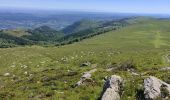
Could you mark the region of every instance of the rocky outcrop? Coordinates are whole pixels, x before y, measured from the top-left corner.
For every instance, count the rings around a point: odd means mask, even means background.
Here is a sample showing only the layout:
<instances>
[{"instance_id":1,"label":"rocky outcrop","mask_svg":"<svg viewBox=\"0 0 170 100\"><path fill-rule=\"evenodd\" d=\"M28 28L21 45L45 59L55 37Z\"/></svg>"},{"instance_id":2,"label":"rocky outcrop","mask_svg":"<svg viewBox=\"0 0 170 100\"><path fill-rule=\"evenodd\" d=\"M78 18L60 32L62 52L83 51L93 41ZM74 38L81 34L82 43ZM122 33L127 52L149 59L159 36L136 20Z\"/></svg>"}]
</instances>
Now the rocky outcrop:
<instances>
[{"instance_id":1,"label":"rocky outcrop","mask_svg":"<svg viewBox=\"0 0 170 100\"><path fill-rule=\"evenodd\" d=\"M80 79L81 80L77 82L74 86L75 87L82 85L86 80L91 78L92 75L90 75L98 70L96 69L94 69L87 72L84 72Z\"/></svg>"},{"instance_id":2,"label":"rocky outcrop","mask_svg":"<svg viewBox=\"0 0 170 100\"><path fill-rule=\"evenodd\" d=\"M170 85L166 83L155 77L151 76L148 78L144 79L144 95L146 100L154 100L158 98L164 98L164 100L167 99L170 94Z\"/></svg>"},{"instance_id":3,"label":"rocky outcrop","mask_svg":"<svg viewBox=\"0 0 170 100\"><path fill-rule=\"evenodd\" d=\"M101 98L101 100L120 100L121 93L123 86L123 80L120 76L112 75L111 77L107 79L105 83L103 88L103 92Z\"/></svg>"}]
</instances>

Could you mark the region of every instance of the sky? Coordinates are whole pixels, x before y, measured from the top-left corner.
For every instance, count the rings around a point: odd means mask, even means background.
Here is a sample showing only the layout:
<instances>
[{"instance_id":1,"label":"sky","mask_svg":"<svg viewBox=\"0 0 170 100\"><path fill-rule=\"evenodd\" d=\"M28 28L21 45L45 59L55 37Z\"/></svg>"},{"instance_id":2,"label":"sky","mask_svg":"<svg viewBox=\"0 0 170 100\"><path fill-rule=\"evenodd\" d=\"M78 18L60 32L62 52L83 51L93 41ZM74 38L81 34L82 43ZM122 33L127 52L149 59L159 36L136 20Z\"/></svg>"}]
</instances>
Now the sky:
<instances>
[{"instance_id":1,"label":"sky","mask_svg":"<svg viewBox=\"0 0 170 100\"><path fill-rule=\"evenodd\" d=\"M110 12L129 13L138 13L163 14L170 14L170 0L0 0L0 9L5 8L12 8L27 9L52 10L69 10L86 11L90 11L95 12L93 11L100 12Z\"/></svg>"}]
</instances>

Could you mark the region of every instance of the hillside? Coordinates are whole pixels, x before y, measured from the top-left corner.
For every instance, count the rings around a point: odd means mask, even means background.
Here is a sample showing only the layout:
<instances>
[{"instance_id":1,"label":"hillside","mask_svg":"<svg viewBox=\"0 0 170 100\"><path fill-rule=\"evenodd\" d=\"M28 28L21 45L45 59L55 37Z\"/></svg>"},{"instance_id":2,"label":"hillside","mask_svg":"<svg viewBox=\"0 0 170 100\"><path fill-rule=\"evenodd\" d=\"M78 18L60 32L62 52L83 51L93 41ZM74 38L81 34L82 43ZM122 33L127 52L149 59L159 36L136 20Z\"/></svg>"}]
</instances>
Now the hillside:
<instances>
[{"instance_id":1,"label":"hillside","mask_svg":"<svg viewBox=\"0 0 170 100\"><path fill-rule=\"evenodd\" d=\"M0 48L4 48L15 47L19 45L21 46L28 45L33 45L34 44L33 41L20 37L12 35L8 33L0 32Z\"/></svg>"},{"instance_id":2,"label":"hillside","mask_svg":"<svg viewBox=\"0 0 170 100\"><path fill-rule=\"evenodd\" d=\"M6 48L19 46L34 45L48 45L46 44L50 45L54 45L58 43L57 40L65 35L63 33L52 28L47 26L41 26L39 27L38 27L34 29L17 29L9 30L11 29L5 30L1 30L0 33L0 40L1 38L0 44L0 48Z\"/></svg>"},{"instance_id":3,"label":"hillside","mask_svg":"<svg viewBox=\"0 0 170 100\"><path fill-rule=\"evenodd\" d=\"M7 34L10 35L18 37L21 37L25 35L31 35L23 29L14 29L12 30L2 30L2 32Z\"/></svg>"},{"instance_id":4,"label":"hillside","mask_svg":"<svg viewBox=\"0 0 170 100\"><path fill-rule=\"evenodd\" d=\"M41 26L32 30L28 30L28 33L32 34L30 35L26 35L22 37L24 37L31 40L36 41L42 41L47 42L52 41L50 42L58 41L56 40L64 36L64 34L63 33L56 30L50 27L46 26Z\"/></svg>"},{"instance_id":5,"label":"hillside","mask_svg":"<svg viewBox=\"0 0 170 100\"><path fill-rule=\"evenodd\" d=\"M103 89L104 82L105 76L117 75L121 76L125 81L121 98L121 100L136 100L140 95L143 91L143 79L149 76L153 76L157 77L166 82L170 85L170 71L166 70L160 70L160 69L170 65L169 61L170 47L170 20L163 20L151 19L143 20L139 19L141 20L115 31L111 31L76 43L59 47L50 47L46 48L38 46L24 47L11 48L5 49L0 49L0 90L0 98L5 99L12 99L17 100L18 98L23 99L55 99L57 98L65 100L95 100L99 98ZM75 87L75 85L80 79L83 73L91 70L95 72L91 74L91 78L84 81L83 85Z\"/></svg>"},{"instance_id":6,"label":"hillside","mask_svg":"<svg viewBox=\"0 0 170 100\"><path fill-rule=\"evenodd\" d=\"M116 30L121 29L121 28L126 26L129 25L129 22L125 22L131 19L122 18L124 19L120 19L109 21L101 21L87 20L83 20L76 22L73 24L63 29L65 30L62 31L66 34L65 36L60 38L58 41L59 41L61 45L66 44L71 44L75 42L78 42L85 39L93 37L97 35L103 34L113 30ZM64 31L65 31L68 30L68 32L71 32L67 34L67 32L65 33Z\"/></svg>"},{"instance_id":7,"label":"hillside","mask_svg":"<svg viewBox=\"0 0 170 100\"><path fill-rule=\"evenodd\" d=\"M80 31L87 30L87 29L99 27L99 26L102 24L97 21L93 20L83 19L85 20L81 20L76 22L69 26L68 26L62 30L65 34L69 34L76 33Z\"/></svg>"}]
</instances>

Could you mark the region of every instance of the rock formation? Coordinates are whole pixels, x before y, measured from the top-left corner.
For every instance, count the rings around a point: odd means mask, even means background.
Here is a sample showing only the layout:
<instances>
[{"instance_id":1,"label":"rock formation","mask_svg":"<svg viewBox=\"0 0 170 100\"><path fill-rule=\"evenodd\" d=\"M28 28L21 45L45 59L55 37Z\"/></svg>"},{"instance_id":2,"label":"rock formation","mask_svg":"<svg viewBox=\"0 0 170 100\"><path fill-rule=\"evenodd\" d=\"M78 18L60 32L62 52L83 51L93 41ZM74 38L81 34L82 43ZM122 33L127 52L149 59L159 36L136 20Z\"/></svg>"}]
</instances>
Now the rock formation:
<instances>
[{"instance_id":1,"label":"rock formation","mask_svg":"<svg viewBox=\"0 0 170 100\"><path fill-rule=\"evenodd\" d=\"M170 85L166 83L155 77L151 76L148 78L144 79L144 95L146 100L153 100L159 98L164 98L164 99L168 98L168 95L170 95Z\"/></svg>"},{"instance_id":2,"label":"rock formation","mask_svg":"<svg viewBox=\"0 0 170 100\"><path fill-rule=\"evenodd\" d=\"M112 75L111 77L107 79L105 83L103 88L103 92L102 95L101 100L120 100L121 93L123 85L123 80L120 76Z\"/></svg>"}]
</instances>

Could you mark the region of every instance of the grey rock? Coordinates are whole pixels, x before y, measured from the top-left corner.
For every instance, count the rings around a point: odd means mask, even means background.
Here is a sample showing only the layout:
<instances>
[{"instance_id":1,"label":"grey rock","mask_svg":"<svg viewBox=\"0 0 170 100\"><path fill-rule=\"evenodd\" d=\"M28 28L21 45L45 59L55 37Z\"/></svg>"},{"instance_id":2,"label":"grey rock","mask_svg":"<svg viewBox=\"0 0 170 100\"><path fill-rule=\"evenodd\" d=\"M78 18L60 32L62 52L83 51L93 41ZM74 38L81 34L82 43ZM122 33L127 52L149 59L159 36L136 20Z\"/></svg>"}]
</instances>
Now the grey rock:
<instances>
[{"instance_id":1,"label":"grey rock","mask_svg":"<svg viewBox=\"0 0 170 100\"><path fill-rule=\"evenodd\" d=\"M148 78L144 79L144 95L146 100L153 100L159 98L163 98L161 97L162 95L161 89L162 85L167 91L169 91L170 94L170 85L166 83L155 77L151 76Z\"/></svg>"},{"instance_id":2,"label":"grey rock","mask_svg":"<svg viewBox=\"0 0 170 100\"><path fill-rule=\"evenodd\" d=\"M103 93L101 99L102 100L120 100L120 93L123 86L123 80L120 76L112 75L111 77L107 79L104 85L103 89Z\"/></svg>"},{"instance_id":3,"label":"grey rock","mask_svg":"<svg viewBox=\"0 0 170 100\"><path fill-rule=\"evenodd\" d=\"M83 79L91 78L91 74L90 73L86 73L80 78Z\"/></svg>"},{"instance_id":4,"label":"grey rock","mask_svg":"<svg viewBox=\"0 0 170 100\"><path fill-rule=\"evenodd\" d=\"M84 72L80 79L75 85L74 87L75 87L79 86L83 84L85 80L90 79L92 75L90 75L98 70L96 69L94 69L87 72Z\"/></svg>"}]
</instances>

